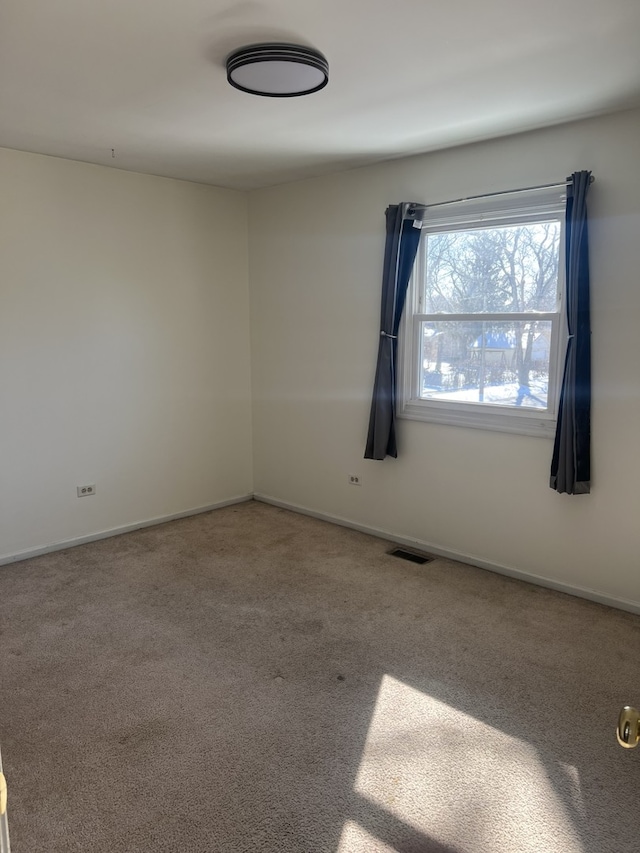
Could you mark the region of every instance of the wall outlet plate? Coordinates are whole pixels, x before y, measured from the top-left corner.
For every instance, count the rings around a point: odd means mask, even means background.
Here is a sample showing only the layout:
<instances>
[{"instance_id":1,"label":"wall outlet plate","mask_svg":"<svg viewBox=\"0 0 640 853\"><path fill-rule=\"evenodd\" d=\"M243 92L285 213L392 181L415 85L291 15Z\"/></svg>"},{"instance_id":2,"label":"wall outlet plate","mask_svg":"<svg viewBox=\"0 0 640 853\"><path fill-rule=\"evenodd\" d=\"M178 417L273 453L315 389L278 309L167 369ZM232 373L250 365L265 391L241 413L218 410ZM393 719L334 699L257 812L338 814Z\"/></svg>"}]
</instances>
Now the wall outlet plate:
<instances>
[{"instance_id":1,"label":"wall outlet plate","mask_svg":"<svg viewBox=\"0 0 640 853\"><path fill-rule=\"evenodd\" d=\"M90 485L77 486L77 497L83 497L87 496L94 495L96 491L96 484L88 484Z\"/></svg>"},{"instance_id":2,"label":"wall outlet plate","mask_svg":"<svg viewBox=\"0 0 640 853\"><path fill-rule=\"evenodd\" d=\"M361 485L361 479L359 475L355 474L349 474L348 476L348 480L349 484L359 486Z\"/></svg>"}]
</instances>

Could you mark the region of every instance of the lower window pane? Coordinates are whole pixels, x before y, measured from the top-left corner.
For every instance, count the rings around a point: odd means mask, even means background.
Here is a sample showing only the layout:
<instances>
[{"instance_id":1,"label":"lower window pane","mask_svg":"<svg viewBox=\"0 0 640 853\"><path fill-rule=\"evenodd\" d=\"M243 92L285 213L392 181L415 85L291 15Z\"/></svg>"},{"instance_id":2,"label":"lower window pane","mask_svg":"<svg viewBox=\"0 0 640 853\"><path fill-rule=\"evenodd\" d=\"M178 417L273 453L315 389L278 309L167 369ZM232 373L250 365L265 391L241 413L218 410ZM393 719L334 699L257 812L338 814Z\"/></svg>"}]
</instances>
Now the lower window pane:
<instances>
[{"instance_id":1,"label":"lower window pane","mask_svg":"<svg viewBox=\"0 0 640 853\"><path fill-rule=\"evenodd\" d=\"M420 393L421 399L523 408L547 409L552 321L424 321L421 325L422 352L421 357Z\"/></svg>"}]
</instances>

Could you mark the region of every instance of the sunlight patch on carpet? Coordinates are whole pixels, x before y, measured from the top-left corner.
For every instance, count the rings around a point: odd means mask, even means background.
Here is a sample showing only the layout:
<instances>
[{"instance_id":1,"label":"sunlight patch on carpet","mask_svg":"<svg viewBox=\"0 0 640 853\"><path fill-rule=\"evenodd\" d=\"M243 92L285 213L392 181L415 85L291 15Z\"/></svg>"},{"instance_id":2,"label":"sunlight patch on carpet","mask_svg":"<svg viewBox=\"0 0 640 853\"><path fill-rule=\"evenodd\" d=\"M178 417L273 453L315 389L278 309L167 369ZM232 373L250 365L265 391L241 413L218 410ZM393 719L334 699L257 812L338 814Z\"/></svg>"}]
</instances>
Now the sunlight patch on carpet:
<instances>
[{"instance_id":1,"label":"sunlight patch on carpet","mask_svg":"<svg viewBox=\"0 0 640 853\"><path fill-rule=\"evenodd\" d=\"M577 771L556 761L552 770L573 780L572 794L568 802L556 790L535 748L526 742L526 732L519 738L508 735L389 676L383 677L354 789L372 806L392 814L401 822L423 836L462 853L555 853L584 853L570 814L579 815L582 807ZM352 825L345 825L350 845L339 848L352 853L390 849L385 846L374 846L358 833L363 831Z\"/></svg>"},{"instance_id":2,"label":"sunlight patch on carpet","mask_svg":"<svg viewBox=\"0 0 640 853\"><path fill-rule=\"evenodd\" d=\"M345 823L336 853L354 853L354 851L372 853L396 853L395 848L385 844L370 834L356 822L350 820Z\"/></svg>"}]
</instances>

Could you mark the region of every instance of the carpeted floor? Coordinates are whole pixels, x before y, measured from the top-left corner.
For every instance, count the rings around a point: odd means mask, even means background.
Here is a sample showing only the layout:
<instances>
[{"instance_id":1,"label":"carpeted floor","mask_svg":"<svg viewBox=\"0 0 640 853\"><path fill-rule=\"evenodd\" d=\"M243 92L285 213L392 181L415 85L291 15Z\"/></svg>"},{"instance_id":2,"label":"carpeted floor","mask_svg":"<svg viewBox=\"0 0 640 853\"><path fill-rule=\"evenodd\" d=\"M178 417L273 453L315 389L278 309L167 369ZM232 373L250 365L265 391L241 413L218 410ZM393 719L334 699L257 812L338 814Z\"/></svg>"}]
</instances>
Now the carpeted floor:
<instances>
[{"instance_id":1,"label":"carpeted floor","mask_svg":"<svg viewBox=\"0 0 640 853\"><path fill-rule=\"evenodd\" d=\"M9 813L13 853L176 853L379 853L588 853L640 852L640 754L620 749L613 734L620 705L640 697L640 618L441 559L420 567L387 556L389 543L259 503L251 502L0 568L0 740L9 788Z\"/></svg>"}]
</instances>

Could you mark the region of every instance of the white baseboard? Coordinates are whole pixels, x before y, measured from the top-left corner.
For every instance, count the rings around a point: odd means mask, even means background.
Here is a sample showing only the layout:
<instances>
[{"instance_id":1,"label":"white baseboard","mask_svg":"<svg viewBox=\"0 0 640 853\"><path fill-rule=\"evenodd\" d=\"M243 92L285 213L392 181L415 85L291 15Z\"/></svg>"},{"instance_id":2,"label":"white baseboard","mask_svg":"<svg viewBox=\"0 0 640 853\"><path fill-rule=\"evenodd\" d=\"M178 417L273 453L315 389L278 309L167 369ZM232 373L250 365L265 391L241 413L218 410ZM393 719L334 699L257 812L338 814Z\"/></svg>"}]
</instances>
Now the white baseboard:
<instances>
[{"instance_id":1,"label":"white baseboard","mask_svg":"<svg viewBox=\"0 0 640 853\"><path fill-rule=\"evenodd\" d=\"M345 527L399 544L497 573L636 614L640 614L640 603L607 595L598 591L565 583L485 560L478 557L449 549L442 548L435 544L420 539L400 536L390 531L362 524L348 519L287 502L259 493L250 493L211 504L168 515L136 522L36 548L29 549L0 557L1 566L118 535L211 511L228 506L254 500Z\"/></svg>"},{"instance_id":2,"label":"white baseboard","mask_svg":"<svg viewBox=\"0 0 640 853\"><path fill-rule=\"evenodd\" d=\"M61 550L81 545L144 528L158 525L167 522L200 514L224 507L252 500L254 496L250 493L245 495L232 498L211 504L168 515L140 521L67 540L60 541L44 546L25 550L12 554L0 557L0 566L28 559Z\"/></svg>"},{"instance_id":3,"label":"white baseboard","mask_svg":"<svg viewBox=\"0 0 640 853\"><path fill-rule=\"evenodd\" d=\"M298 505L282 501L264 494L254 493L254 499L278 507L352 529L367 534L438 556L474 566L540 586L548 588L636 614L640 614L640 603L624 599L620 599L592 589L576 586L484 560L477 557L448 549L442 548L432 543L417 539L399 536L389 531L365 525L334 515L317 511Z\"/></svg>"}]
</instances>

